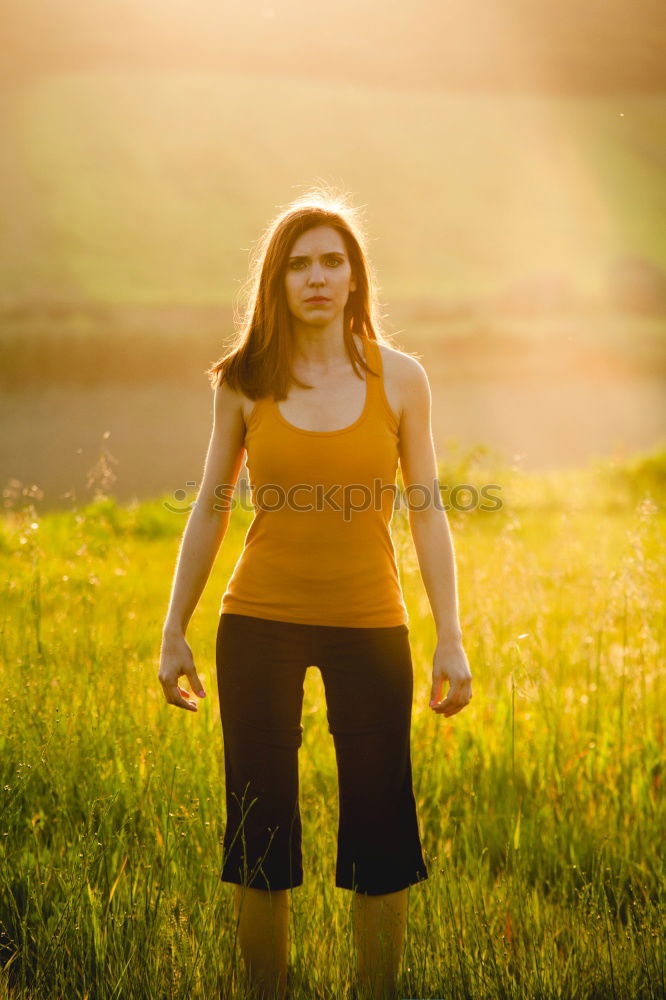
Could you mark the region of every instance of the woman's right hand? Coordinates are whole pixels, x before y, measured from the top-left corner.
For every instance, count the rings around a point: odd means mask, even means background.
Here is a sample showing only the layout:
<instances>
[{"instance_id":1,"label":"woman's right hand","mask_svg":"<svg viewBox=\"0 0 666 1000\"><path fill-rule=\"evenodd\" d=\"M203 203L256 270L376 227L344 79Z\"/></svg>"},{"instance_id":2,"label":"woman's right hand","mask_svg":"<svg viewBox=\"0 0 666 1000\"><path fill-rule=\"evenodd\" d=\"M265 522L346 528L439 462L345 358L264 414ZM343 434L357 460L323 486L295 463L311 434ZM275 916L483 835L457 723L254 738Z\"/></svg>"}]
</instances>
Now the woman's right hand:
<instances>
[{"instance_id":1,"label":"woman's right hand","mask_svg":"<svg viewBox=\"0 0 666 1000\"><path fill-rule=\"evenodd\" d=\"M158 676L167 702L181 708L195 712L199 709L194 701L190 700L191 692L179 685L178 681L181 676L185 675L188 679L193 692L200 698L206 697L202 682L198 677L191 649L183 633L171 633L163 632Z\"/></svg>"}]
</instances>

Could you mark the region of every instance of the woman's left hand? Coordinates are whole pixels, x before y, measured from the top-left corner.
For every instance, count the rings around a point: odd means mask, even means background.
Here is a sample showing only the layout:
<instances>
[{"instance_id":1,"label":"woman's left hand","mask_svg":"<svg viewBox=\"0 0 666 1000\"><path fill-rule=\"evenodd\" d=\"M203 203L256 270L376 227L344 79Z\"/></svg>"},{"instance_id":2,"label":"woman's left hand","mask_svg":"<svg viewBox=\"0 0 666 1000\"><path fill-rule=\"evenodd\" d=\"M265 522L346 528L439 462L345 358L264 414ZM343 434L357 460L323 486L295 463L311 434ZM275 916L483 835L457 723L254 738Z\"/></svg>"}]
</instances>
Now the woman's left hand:
<instances>
[{"instance_id":1,"label":"woman's left hand","mask_svg":"<svg viewBox=\"0 0 666 1000\"><path fill-rule=\"evenodd\" d=\"M433 711L448 717L457 713L467 705L472 697L472 677L468 661L461 640L439 640L434 653L430 705ZM442 694L445 679L449 680L450 686L447 696L442 701Z\"/></svg>"}]
</instances>

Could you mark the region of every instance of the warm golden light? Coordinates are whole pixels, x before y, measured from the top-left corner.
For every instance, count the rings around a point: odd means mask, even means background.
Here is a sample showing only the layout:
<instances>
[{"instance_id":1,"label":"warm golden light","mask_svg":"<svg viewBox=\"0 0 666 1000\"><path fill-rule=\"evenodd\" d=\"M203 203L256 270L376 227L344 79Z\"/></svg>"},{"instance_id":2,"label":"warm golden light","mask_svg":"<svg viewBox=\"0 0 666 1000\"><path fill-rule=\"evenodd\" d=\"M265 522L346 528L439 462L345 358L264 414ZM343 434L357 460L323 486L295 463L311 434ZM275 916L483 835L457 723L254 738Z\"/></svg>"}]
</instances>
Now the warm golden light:
<instances>
[{"instance_id":1,"label":"warm golden light","mask_svg":"<svg viewBox=\"0 0 666 1000\"><path fill-rule=\"evenodd\" d=\"M620 25L621 4L607 6L602 23L579 6L486 2L461 7L418 0L407 7L345 0L323 9L300 0L285 2L108 3L101 9L82 0L44 1L12 9L4 24L8 54L2 83L4 122L2 285L6 327L23 345L6 366L15 385L55 364L70 368L83 384L117 366L117 353L99 332L113 330L115 345L125 341L122 380L147 378L148 336L156 337L165 372L191 370L196 395L199 375L219 350L221 331L231 334L233 307L247 274L249 252L274 213L317 182L332 183L363 214L388 326L404 347L420 352L434 378L433 417L438 448L452 435L465 440L487 439L535 466L575 462L602 451L650 445L663 429L663 339L666 292L662 170L656 151L663 136L664 98L646 91L660 86L649 18ZM65 337L86 333L86 343L75 351L54 348L53 330ZM129 463L130 441L117 423L114 444ZM193 334L202 335L198 362L193 355ZM169 355L160 339L171 329Z\"/></svg>"}]
</instances>

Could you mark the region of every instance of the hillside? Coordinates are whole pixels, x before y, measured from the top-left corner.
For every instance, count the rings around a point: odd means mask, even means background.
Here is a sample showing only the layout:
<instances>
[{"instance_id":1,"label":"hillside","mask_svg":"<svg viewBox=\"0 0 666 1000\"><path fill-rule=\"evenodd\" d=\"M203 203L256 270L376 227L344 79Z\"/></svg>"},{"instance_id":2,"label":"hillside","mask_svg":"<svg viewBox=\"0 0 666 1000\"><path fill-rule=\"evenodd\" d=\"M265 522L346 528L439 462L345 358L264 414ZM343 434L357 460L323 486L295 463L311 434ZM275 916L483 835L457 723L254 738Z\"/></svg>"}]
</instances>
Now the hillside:
<instances>
[{"instance_id":1,"label":"hillside","mask_svg":"<svg viewBox=\"0 0 666 1000\"><path fill-rule=\"evenodd\" d=\"M664 156L666 145L666 97L583 98L457 93L308 81L295 77L209 72L109 71L58 73L5 83L0 100L0 125L4 139L0 153L0 293L4 304L27 299L130 303L229 304L247 274L247 252L275 210L319 178L336 183L364 207L372 255L386 300L437 303L494 295L526 280L543 281L565 305L607 297L617 261L631 255L666 267Z\"/></svg>"}]
</instances>

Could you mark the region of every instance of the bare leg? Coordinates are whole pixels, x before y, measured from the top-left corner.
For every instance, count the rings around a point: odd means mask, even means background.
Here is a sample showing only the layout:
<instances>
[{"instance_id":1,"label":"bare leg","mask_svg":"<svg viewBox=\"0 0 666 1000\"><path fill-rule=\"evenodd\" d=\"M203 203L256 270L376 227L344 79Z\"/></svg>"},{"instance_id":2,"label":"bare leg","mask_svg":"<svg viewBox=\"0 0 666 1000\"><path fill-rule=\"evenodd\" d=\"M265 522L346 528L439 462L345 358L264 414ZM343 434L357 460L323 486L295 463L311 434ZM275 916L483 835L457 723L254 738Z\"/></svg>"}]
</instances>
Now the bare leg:
<instances>
[{"instance_id":1,"label":"bare leg","mask_svg":"<svg viewBox=\"0 0 666 1000\"><path fill-rule=\"evenodd\" d=\"M260 990L260 995L268 1000L284 1000L286 992L288 954L288 938L290 899L289 890L270 891L236 886L234 903L236 918L240 914L238 930L241 952L249 982Z\"/></svg>"},{"instance_id":2,"label":"bare leg","mask_svg":"<svg viewBox=\"0 0 666 1000\"><path fill-rule=\"evenodd\" d=\"M361 997L368 1000L394 1000L407 920L409 887L399 891L379 896L372 896L354 893L354 933L358 962L358 982Z\"/></svg>"}]
</instances>

